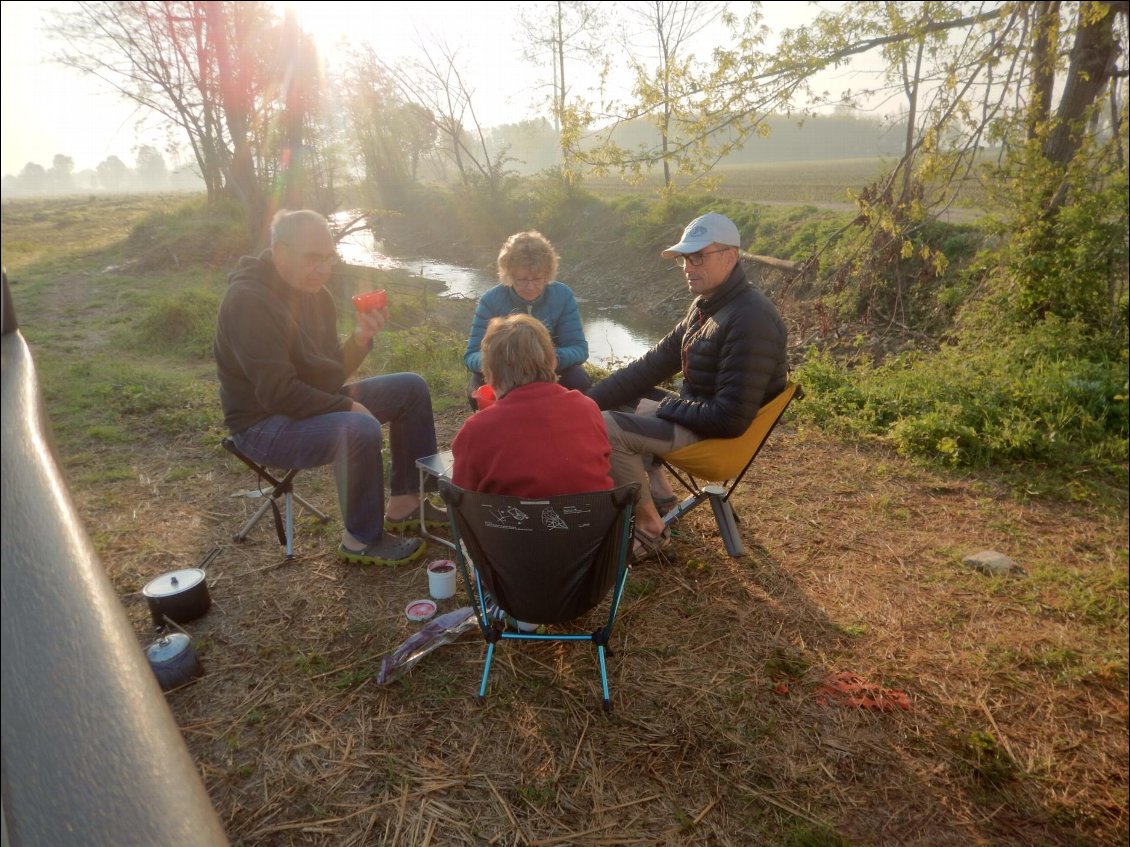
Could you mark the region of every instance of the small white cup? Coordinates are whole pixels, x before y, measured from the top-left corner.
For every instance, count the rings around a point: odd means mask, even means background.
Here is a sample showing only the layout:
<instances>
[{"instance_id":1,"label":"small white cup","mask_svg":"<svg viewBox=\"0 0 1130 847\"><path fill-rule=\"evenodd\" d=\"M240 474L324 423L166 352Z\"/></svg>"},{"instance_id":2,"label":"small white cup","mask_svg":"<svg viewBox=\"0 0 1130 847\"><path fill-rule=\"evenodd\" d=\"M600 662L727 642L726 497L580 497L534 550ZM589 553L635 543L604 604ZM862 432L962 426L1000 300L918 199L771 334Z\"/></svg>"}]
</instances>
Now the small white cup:
<instances>
[{"instance_id":1,"label":"small white cup","mask_svg":"<svg viewBox=\"0 0 1130 847\"><path fill-rule=\"evenodd\" d=\"M450 560L436 560L427 565L429 593L432 598L439 600L451 598L456 592L456 564Z\"/></svg>"}]
</instances>

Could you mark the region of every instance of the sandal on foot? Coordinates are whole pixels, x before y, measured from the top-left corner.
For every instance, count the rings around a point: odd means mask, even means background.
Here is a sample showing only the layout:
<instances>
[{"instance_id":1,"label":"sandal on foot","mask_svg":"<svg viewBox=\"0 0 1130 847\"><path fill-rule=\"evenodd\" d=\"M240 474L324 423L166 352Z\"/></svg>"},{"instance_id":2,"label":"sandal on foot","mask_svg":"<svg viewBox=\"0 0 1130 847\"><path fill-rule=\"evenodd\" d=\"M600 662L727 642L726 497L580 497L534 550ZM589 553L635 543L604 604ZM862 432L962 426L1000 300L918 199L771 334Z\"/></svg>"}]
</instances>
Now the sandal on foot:
<instances>
[{"instance_id":1,"label":"sandal on foot","mask_svg":"<svg viewBox=\"0 0 1130 847\"><path fill-rule=\"evenodd\" d=\"M635 539L632 552L632 562L640 562L658 556L672 543L670 528L666 528L657 536L649 536L641 530L635 530L633 534Z\"/></svg>"},{"instance_id":2,"label":"sandal on foot","mask_svg":"<svg viewBox=\"0 0 1130 847\"><path fill-rule=\"evenodd\" d=\"M409 562L419 557L427 546L421 538L401 538L385 533L380 540L360 550L349 549L343 544L339 545L338 556L342 561L361 565L394 566Z\"/></svg>"},{"instance_id":3,"label":"sandal on foot","mask_svg":"<svg viewBox=\"0 0 1130 847\"><path fill-rule=\"evenodd\" d=\"M659 514L664 515L673 509L680 501L677 495L672 495L661 497L653 496L653 502Z\"/></svg>"},{"instance_id":4,"label":"sandal on foot","mask_svg":"<svg viewBox=\"0 0 1130 847\"><path fill-rule=\"evenodd\" d=\"M393 519L386 516L384 523L384 530L391 532L402 532L419 531L420 525L420 512L417 508L407 516L399 519ZM447 511L434 505L428 498L423 501L424 507L424 518L425 526L429 529L446 528L449 524Z\"/></svg>"}]
</instances>

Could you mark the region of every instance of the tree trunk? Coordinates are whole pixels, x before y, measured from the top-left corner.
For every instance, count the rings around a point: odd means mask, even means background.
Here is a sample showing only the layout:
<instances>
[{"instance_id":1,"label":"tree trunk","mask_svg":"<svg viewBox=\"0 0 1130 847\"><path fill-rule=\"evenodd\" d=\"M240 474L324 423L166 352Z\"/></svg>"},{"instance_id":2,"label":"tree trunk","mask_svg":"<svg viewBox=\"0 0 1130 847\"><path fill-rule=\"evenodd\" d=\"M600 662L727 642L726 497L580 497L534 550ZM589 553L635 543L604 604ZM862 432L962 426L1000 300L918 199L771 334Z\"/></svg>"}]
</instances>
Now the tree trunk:
<instances>
[{"instance_id":1,"label":"tree trunk","mask_svg":"<svg viewBox=\"0 0 1130 847\"><path fill-rule=\"evenodd\" d=\"M1045 158L1056 165L1065 166L1072 160L1082 142L1086 112L1094 103L1106 85L1119 48L1113 34L1114 10L1105 4L1082 3L1080 10L1080 18L1063 94L1055 118L1055 123L1043 149ZM1103 8L1104 12L1098 20L1089 20L1088 12Z\"/></svg>"},{"instance_id":2,"label":"tree trunk","mask_svg":"<svg viewBox=\"0 0 1130 847\"><path fill-rule=\"evenodd\" d=\"M1046 123L1050 116L1054 83L1056 54L1055 49L1059 33L1060 0L1039 0L1032 4L1033 19L1032 28L1032 50L1031 54L1032 78L1030 89L1030 102L1027 123L1029 141L1038 138L1042 126Z\"/></svg>"}]
</instances>

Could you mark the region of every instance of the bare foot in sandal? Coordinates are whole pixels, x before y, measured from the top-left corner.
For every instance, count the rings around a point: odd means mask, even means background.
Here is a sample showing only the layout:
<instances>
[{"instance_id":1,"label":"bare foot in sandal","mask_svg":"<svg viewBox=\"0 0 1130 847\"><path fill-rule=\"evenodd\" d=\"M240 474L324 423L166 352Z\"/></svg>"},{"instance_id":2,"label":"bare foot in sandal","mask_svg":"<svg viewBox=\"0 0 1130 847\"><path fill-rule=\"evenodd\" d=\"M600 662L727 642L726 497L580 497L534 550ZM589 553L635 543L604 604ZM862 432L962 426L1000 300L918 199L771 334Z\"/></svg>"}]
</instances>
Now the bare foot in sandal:
<instances>
[{"instance_id":1,"label":"bare foot in sandal","mask_svg":"<svg viewBox=\"0 0 1130 847\"><path fill-rule=\"evenodd\" d=\"M635 530L632 557L632 562L638 562L657 557L671 544L671 534L669 528L664 528L658 536L651 536L639 529Z\"/></svg>"}]
</instances>

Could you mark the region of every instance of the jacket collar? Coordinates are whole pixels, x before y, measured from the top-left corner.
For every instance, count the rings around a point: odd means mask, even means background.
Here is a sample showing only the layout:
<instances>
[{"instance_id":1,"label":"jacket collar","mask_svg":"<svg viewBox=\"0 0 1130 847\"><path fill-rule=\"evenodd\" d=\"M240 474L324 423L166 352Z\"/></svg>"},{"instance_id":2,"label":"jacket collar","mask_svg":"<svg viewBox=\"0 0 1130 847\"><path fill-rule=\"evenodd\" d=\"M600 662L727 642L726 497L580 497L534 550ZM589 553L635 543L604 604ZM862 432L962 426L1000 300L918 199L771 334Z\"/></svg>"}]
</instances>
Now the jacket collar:
<instances>
[{"instance_id":1,"label":"jacket collar","mask_svg":"<svg viewBox=\"0 0 1130 847\"><path fill-rule=\"evenodd\" d=\"M739 261L725 282L708 298L699 297L694 305L704 313L708 315L715 313L732 300L749 285L744 267Z\"/></svg>"}]
</instances>

